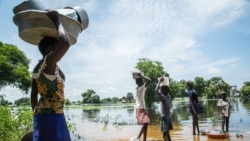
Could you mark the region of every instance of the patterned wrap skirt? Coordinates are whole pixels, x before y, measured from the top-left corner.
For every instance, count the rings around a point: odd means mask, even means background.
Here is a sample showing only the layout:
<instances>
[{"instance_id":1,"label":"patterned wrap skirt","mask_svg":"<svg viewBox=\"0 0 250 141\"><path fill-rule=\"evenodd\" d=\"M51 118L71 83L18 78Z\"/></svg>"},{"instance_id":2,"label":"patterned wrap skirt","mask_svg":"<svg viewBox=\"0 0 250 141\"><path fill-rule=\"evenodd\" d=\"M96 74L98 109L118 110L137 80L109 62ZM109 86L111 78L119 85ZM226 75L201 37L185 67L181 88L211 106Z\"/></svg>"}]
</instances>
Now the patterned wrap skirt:
<instances>
[{"instance_id":1,"label":"patterned wrap skirt","mask_svg":"<svg viewBox=\"0 0 250 141\"><path fill-rule=\"evenodd\" d=\"M64 114L41 114L37 115L34 115L33 118L33 141L71 141L71 140L65 117Z\"/></svg>"},{"instance_id":2,"label":"patterned wrap skirt","mask_svg":"<svg viewBox=\"0 0 250 141\"><path fill-rule=\"evenodd\" d=\"M147 113L147 110L145 109L136 108L136 114L137 124L140 125L149 124L150 122L150 120Z\"/></svg>"}]
</instances>

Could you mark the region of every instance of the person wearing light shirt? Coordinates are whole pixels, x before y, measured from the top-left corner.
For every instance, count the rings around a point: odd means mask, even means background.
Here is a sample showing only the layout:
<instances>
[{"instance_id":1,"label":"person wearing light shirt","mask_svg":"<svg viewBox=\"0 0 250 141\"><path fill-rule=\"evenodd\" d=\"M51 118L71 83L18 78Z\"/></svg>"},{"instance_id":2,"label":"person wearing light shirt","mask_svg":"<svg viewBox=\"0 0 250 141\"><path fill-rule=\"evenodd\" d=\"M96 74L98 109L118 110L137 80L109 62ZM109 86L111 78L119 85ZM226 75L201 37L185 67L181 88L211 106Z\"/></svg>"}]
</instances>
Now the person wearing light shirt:
<instances>
[{"instance_id":1,"label":"person wearing light shirt","mask_svg":"<svg viewBox=\"0 0 250 141\"><path fill-rule=\"evenodd\" d=\"M221 100L220 98L217 104L217 105L220 109L221 110L222 124L222 131L224 131L224 128L226 125L226 129L225 131L228 132L229 130L229 123L230 111L230 107L231 109L230 103L226 98L226 94L224 91L221 95Z\"/></svg>"}]
</instances>

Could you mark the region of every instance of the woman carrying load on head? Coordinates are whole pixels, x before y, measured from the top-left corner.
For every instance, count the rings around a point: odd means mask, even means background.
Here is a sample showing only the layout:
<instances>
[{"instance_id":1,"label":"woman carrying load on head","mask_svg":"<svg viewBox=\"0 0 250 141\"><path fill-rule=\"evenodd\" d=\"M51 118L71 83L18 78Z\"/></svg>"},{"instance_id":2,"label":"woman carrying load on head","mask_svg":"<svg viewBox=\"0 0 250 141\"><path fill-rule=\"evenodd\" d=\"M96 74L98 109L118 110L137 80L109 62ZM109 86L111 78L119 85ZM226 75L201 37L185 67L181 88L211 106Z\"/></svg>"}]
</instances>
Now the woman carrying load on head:
<instances>
[{"instance_id":1,"label":"woman carrying load on head","mask_svg":"<svg viewBox=\"0 0 250 141\"><path fill-rule=\"evenodd\" d=\"M146 89L150 83L151 81L152 80L148 77L144 76L142 72L139 70L134 70L133 74L133 78L135 79L136 86L137 84L136 91L136 113L137 123L138 125L142 125L142 127L136 139L136 140L140 140L141 135L143 134L143 141L146 141L147 135L147 131L148 125L150 122L149 115L148 117L148 112L146 108L144 96L145 96Z\"/></svg>"},{"instance_id":2,"label":"woman carrying load on head","mask_svg":"<svg viewBox=\"0 0 250 141\"><path fill-rule=\"evenodd\" d=\"M31 106L34 113L33 120L33 141L69 141L71 140L66 121L63 108L64 104L64 83L65 77L63 73L57 64L59 61L65 54L68 50L70 46L69 39L67 34L61 22L57 11L48 11L47 15L53 22L56 28L58 34L58 38L50 37L44 37L40 42L38 46L40 51L42 55L42 58L35 67L33 73L32 77L31 102Z\"/></svg>"}]
</instances>

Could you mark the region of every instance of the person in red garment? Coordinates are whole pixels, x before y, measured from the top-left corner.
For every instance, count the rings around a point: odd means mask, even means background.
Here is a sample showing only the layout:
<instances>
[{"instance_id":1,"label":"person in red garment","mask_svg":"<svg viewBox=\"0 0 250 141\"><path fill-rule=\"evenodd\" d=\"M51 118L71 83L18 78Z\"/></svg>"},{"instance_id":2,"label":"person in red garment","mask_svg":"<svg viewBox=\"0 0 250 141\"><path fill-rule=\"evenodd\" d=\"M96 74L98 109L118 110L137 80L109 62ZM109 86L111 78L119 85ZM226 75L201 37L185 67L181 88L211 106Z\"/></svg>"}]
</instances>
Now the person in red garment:
<instances>
[{"instance_id":1,"label":"person in red garment","mask_svg":"<svg viewBox=\"0 0 250 141\"><path fill-rule=\"evenodd\" d=\"M45 37L40 41L38 46L41 53L43 57L42 58L35 67L32 76L31 105L33 112L33 141L71 141L69 131L67 126L63 108L64 106L64 83L65 77L63 73L57 64L59 61L65 54L68 50L70 46L69 39L67 34L60 20L59 15L57 11L48 11L47 16L52 20L54 24L58 34L58 38L52 37Z\"/></svg>"},{"instance_id":2,"label":"person in red garment","mask_svg":"<svg viewBox=\"0 0 250 141\"><path fill-rule=\"evenodd\" d=\"M138 71L133 72L133 76L137 85L136 92L136 115L137 123L138 125L142 125L142 127L136 139L136 140L140 140L141 135L143 134L143 141L146 141L147 135L147 131L148 125L150 122L150 120L148 116L148 111L147 111L144 98L146 89L149 84L150 84L151 80L151 79L143 75L141 71L137 70Z\"/></svg>"}]
</instances>

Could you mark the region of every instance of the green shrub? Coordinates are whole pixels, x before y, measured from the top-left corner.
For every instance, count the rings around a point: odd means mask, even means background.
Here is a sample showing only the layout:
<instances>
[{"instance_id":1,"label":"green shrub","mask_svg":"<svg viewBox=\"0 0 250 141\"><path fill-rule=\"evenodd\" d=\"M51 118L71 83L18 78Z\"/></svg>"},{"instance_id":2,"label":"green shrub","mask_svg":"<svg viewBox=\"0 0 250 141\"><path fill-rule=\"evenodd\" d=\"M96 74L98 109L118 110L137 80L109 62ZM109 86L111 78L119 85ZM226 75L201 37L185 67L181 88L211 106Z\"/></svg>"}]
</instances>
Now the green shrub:
<instances>
[{"instance_id":1,"label":"green shrub","mask_svg":"<svg viewBox=\"0 0 250 141\"><path fill-rule=\"evenodd\" d=\"M2 106L0 106L0 141L17 141L26 133L32 129L32 113L30 109L30 108L25 107L19 108L14 108Z\"/></svg>"},{"instance_id":2,"label":"green shrub","mask_svg":"<svg viewBox=\"0 0 250 141\"><path fill-rule=\"evenodd\" d=\"M21 107L15 108L4 106L0 106L0 141L19 141L23 135L32 130L32 117L33 117L31 108L26 106L25 107ZM79 136L79 135L75 133L76 129L76 127L75 123L72 122L68 116L67 118L67 122L70 132L75 136Z\"/></svg>"}]
</instances>

